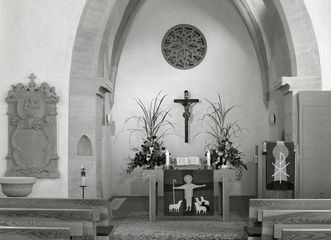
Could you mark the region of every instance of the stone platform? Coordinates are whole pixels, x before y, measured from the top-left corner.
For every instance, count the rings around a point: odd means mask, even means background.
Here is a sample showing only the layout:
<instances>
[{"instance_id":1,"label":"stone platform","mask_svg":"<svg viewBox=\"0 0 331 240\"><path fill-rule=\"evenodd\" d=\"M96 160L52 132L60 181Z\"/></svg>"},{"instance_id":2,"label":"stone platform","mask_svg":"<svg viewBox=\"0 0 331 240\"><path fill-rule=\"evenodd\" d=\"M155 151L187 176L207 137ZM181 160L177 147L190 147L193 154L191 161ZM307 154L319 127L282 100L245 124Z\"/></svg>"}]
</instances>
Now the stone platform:
<instances>
[{"instance_id":1,"label":"stone platform","mask_svg":"<svg viewBox=\"0 0 331 240\"><path fill-rule=\"evenodd\" d=\"M244 227L247 224L243 221L238 221L237 216L230 214L230 222L222 222L217 219L213 220L212 219L204 220L172 220L160 219L155 222L149 222L148 216L148 212L144 213L140 212L138 213L133 213L122 219L115 219L111 222L115 225L113 233L110 239L119 240L147 240L183 240L188 239L193 240L197 239L240 240L245 240Z\"/></svg>"}]
</instances>

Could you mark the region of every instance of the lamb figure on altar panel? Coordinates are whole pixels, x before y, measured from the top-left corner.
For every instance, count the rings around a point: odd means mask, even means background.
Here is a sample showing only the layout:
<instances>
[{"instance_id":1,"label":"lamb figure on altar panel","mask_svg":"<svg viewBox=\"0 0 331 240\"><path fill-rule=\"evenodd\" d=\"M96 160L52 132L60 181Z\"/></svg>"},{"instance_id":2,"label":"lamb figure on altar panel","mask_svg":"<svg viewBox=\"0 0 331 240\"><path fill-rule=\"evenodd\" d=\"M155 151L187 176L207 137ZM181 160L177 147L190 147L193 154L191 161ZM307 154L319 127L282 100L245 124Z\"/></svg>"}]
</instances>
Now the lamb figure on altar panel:
<instances>
[{"instance_id":1,"label":"lamb figure on altar panel","mask_svg":"<svg viewBox=\"0 0 331 240\"><path fill-rule=\"evenodd\" d=\"M172 188L175 189L180 189L184 190L184 196L186 203L186 207L185 211L191 211L192 207L193 190L196 188L206 187L206 184L200 185L196 185L192 183L191 183L193 179L191 175L186 175L185 174L184 179L185 184L181 186L175 187Z\"/></svg>"},{"instance_id":2,"label":"lamb figure on altar panel","mask_svg":"<svg viewBox=\"0 0 331 240\"><path fill-rule=\"evenodd\" d=\"M195 200L195 205L197 210L197 206L203 207L206 208L207 211L209 211L209 201L203 198L205 197L201 196L200 199L196 197Z\"/></svg>"},{"instance_id":3,"label":"lamb figure on altar panel","mask_svg":"<svg viewBox=\"0 0 331 240\"><path fill-rule=\"evenodd\" d=\"M180 207L182 202L182 200L181 200L176 204L170 204L169 207L169 212L179 212Z\"/></svg>"},{"instance_id":4,"label":"lamb figure on altar panel","mask_svg":"<svg viewBox=\"0 0 331 240\"><path fill-rule=\"evenodd\" d=\"M207 209L206 206L203 206L201 205L197 202L193 203L195 204L196 213L199 214L201 213L206 214L207 213Z\"/></svg>"}]
</instances>

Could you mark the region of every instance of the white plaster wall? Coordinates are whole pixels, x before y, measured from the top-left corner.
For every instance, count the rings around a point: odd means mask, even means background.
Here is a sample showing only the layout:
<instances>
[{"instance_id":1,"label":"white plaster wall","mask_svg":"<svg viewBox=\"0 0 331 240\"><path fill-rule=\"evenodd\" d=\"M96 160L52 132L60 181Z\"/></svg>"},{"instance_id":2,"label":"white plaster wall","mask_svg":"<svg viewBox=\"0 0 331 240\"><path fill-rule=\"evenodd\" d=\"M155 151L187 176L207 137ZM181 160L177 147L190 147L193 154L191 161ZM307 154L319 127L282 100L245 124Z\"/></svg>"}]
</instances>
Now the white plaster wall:
<instances>
[{"instance_id":1,"label":"white plaster wall","mask_svg":"<svg viewBox=\"0 0 331 240\"><path fill-rule=\"evenodd\" d=\"M331 90L331 13L331 0L304 0L309 14L311 18L315 33L319 51L321 67L322 77L322 90Z\"/></svg>"},{"instance_id":2,"label":"white plaster wall","mask_svg":"<svg viewBox=\"0 0 331 240\"><path fill-rule=\"evenodd\" d=\"M233 182L231 186L231 195L254 195L254 170L251 163L254 152L254 146L269 138L268 123L268 113L263 101L263 93L259 67L253 45L244 24L233 5L231 1L205 0L183 0L179 1L173 0L164 1L160 0L152 0L145 3L139 11L130 31L121 57L115 91L115 97L112 115L116 125L117 134L123 129L136 125L122 124L129 116L139 114L135 99L139 97L147 104L159 91L168 95L164 105L172 109L172 121L176 123L177 133L182 137L174 136L165 138L165 144L172 154L172 157L181 156L195 156L204 157L204 146L208 139L202 135L192 139L193 135L203 130L199 121L207 106L205 98L215 101L219 91L226 106L240 105L228 118L233 121L237 120L241 127L246 129L241 141L236 142L247 155L245 159L249 164L250 170L245 173L241 181ZM183 23L194 25L200 29L207 39L207 55L201 64L191 70L179 70L169 65L164 59L161 52L161 42L164 35L172 26ZM147 194L147 184L139 181L139 171L129 177L125 174L126 164L130 153L129 138L127 133L121 133L113 144L113 195L142 195ZM182 117L183 109L181 105L173 103L174 98L183 98L184 89L189 89L192 98L198 98L202 101L192 108L192 119L190 123L190 144L184 143L184 118ZM136 146L140 146L141 142L135 142Z\"/></svg>"},{"instance_id":3,"label":"white plaster wall","mask_svg":"<svg viewBox=\"0 0 331 240\"><path fill-rule=\"evenodd\" d=\"M59 167L61 175L60 179L39 179L35 185L31 196L36 197L68 197L68 191L68 122L69 76L73 43L79 21L85 2L85 0L68 1L64 0L0 0L0 76L1 74L0 89L0 176L4 175L7 163L5 157L7 154L8 127L7 122L7 106L5 99L10 86L19 82L26 84L29 82L28 75L33 72L37 76L36 83L39 84L44 81L55 87L60 100L57 106L58 110L57 122L58 132L57 139L58 143Z\"/></svg>"}]
</instances>

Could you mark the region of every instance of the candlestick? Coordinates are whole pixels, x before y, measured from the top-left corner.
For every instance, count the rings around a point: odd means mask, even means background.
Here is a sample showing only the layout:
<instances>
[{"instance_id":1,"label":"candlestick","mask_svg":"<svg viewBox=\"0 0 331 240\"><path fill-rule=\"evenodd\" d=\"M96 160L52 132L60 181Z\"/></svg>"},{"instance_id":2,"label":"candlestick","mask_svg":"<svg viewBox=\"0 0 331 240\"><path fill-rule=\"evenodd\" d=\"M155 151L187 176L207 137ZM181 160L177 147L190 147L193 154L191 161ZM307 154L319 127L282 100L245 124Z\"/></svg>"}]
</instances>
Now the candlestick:
<instances>
[{"instance_id":1,"label":"candlestick","mask_svg":"<svg viewBox=\"0 0 331 240\"><path fill-rule=\"evenodd\" d=\"M169 166L170 164L170 155L168 150L165 151L166 161L166 166Z\"/></svg>"},{"instance_id":2,"label":"candlestick","mask_svg":"<svg viewBox=\"0 0 331 240\"><path fill-rule=\"evenodd\" d=\"M149 147L150 154L153 154L154 147Z\"/></svg>"},{"instance_id":3,"label":"candlestick","mask_svg":"<svg viewBox=\"0 0 331 240\"><path fill-rule=\"evenodd\" d=\"M85 198L85 194L86 182L85 183L86 172L84 166L81 166L81 177L80 186L82 189L82 196L83 200Z\"/></svg>"},{"instance_id":4,"label":"candlestick","mask_svg":"<svg viewBox=\"0 0 331 240\"><path fill-rule=\"evenodd\" d=\"M207 166L209 167L211 165L210 158L210 152L208 149L207 154Z\"/></svg>"},{"instance_id":5,"label":"candlestick","mask_svg":"<svg viewBox=\"0 0 331 240\"><path fill-rule=\"evenodd\" d=\"M266 153L267 151L267 144L264 140L263 145L263 153Z\"/></svg>"},{"instance_id":6,"label":"candlestick","mask_svg":"<svg viewBox=\"0 0 331 240\"><path fill-rule=\"evenodd\" d=\"M80 186L86 186L86 181L85 180L86 176L86 172L84 166L81 166L81 179Z\"/></svg>"}]
</instances>

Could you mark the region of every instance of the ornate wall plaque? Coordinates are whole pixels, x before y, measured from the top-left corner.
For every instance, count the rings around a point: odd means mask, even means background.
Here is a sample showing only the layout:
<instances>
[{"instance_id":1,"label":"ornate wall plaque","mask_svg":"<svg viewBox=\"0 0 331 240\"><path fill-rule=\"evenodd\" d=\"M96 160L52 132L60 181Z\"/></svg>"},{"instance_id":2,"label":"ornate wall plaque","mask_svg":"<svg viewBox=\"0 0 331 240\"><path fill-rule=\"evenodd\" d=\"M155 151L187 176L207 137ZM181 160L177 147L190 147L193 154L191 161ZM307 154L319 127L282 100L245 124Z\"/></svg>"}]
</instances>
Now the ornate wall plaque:
<instances>
[{"instance_id":1,"label":"ornate wall plaque","mask_svg":"<svg viewBox=\"0 0 331 240\"><path fill-rule=\"evenodd\" d=\"M194 67L198 65L203 59L206 53L207 47L206 40L203 34L196 27L186 24L181 24L175 26L168 30L164 37L162 41L162 52L164 57L169 64L176 68L183 69L189 69Z\"/></svg>"},{"instance_id":2,"label":"ornate wall plaque","mask_svg":"<svg viewBox=\"0 0 331 240\"><path fill-rule=\"evenodd\" d=\"M7 157L8 164L6 176L33 176L39 178L57 178L61 175L58 170L57 139L56 116L57 114L56 105L58 101L58 97L55 92L55 88L50 86L44 81L38 88L34 81L35 77L32 73L29 78L31 82L27 85L20 83L13 85L6 99L8 106L8 124L9 122L8 153Z\"/></svg>"}]
</instances>

